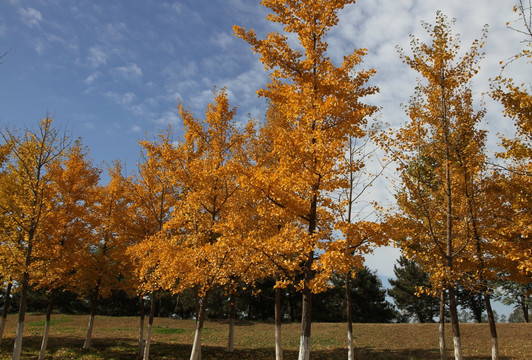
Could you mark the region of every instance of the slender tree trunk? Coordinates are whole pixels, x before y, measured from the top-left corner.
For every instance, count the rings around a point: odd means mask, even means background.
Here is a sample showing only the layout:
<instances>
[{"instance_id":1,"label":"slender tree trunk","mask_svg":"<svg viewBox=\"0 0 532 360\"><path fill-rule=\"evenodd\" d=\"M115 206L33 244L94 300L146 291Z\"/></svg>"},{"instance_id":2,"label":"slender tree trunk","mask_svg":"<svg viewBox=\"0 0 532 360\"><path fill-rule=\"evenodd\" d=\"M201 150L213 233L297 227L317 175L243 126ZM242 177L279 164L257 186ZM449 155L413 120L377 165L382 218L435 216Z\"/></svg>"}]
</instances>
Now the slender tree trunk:
<instances>
[{"instance_id":1,"label":"slender tree trunk","mask_svg":"<svg viewBox=\"0 0 532 360\"><path fill-rule=\"evenodd\" d=\"M0 325L0 343L2 340L6 322L7 321L7 317L9 310L11 291L13 283L14 282L10 281L7 286L5 295L4 300L4 305L2 315L2 319Z\"/></svg>"},{"instance_id":2,"label":"slender tree trunk","mask_svg":"<svg viewBox=\"0 0 532 360\"><path fill-rule=\"evenodd\" d=\"M295 322L296 320L295 307L294 300L294 296L291 291L290 293L289 291L290 314L291 322Z\"/></svg>"},{"instance_id":3,"label":"slender tree trunk","mask_svg":"<svg viewBox=\"0 0 532 360\"><path fill-rule=\"evenodd\" d=\"M345 277L345 285L346 307L347 333L348 349L348 360L354 360L354 354L353 333L353 329L352 302L350 288L350 283L351 275L349 271Z\"/></svg>"},{"instance_id":4,"label":"slender tree trunk","mask_svg":"<svg viewBox=\"0 0 532 360\"><path fill-rule=\"evenodd\" d=\"M445 290L442 290L440 296L441 301L440 302L439 328L439 339L440 355L440 359L442 360L446 360L447 358L446 344L445 337L445 313L446 295Z\"/></svg>"},{"instance_id":5,"label":"slender tree trunk","mask_svg":"<svg viewBox=\"0 0 532 360\"><path fill-rule=\"evenodd\" d=\"M300 346L298 360L310 360L310 349L311 327L312 318L311 314L312 296L312 292L308 285L313 277L312 265L314 260L314 249L308 253L304 269L304 286L302 290L302 310L301 331ZM320 187L318 183L311 188L314 192L310 206L308 232L308 234L312 236L315 232L317 225L317 197L316 193ZM315 139L312 139L312 143L315 143Z\"/></svg>"},{"instance_id":6,"label":"slender tree trunk","mask_svg":"<svg viewBox=\"0 0 532 360\"><path fill-rule=\"evenodd\" d=\"M99 295L99 286L100 288L99 282L101 281L98 281L98 285L95 289L91 302L91 307L89 319L88 327L85 340L83 347L83 349L89 349L91 346L92 340L92 336L94 324L96 308Z\"/></svg>"},{"instance_id":7,"label":"slender tree trunk","mask_svg":"<svg viewBox=\"0 0 532 360\"><path fill-rule=\"evenodd\" d=\"M529 307L525 304L524 300L521 305L521 308L522 310L525 323L529 323Z\"/></svg>"},{"instance_id":8,"label":"slender tree trunk","mask_svg":"<svg viewBox=\"0 0 532 360\"><path fill-rule=\"evenodd\" d=\"M205 312L207 304L207 295L199 299L199 312L197 317L195 334L194 339L190 360L201 360L201 339L204 321L205 316Z\"/></svg>"},{"instance_id":9,"label":"slender tree trunk","mask_svg":"<svg viewBox=\"0 0 532 360\"><path fill-rule=\"evenodd\" d=\"M43 360L46 352L49 335L49 331L51 322L51 316L53 308L54 295L54 291L51 291L49 299L45 317L45 326L42 341L41 347L39 355L38 360Z\"/></svg>"},{"instance_id":10,"label":"slender tree trunk","mask_svg":"<svg viewBox=\"0 0 532 360\"><path fill-rule=\"evenodd\" d=\"M27 296L29 280L29 273L24 271L21 287L21 295L20 300L18 321L15 340L13 353L12 360L20 360L22 344L23 336L24 325L27 302Z\"/></svg>"},{"instance_id":11,"label":"slender tree trunk","mask_svg":"<svg viewBox=\"0 0 532 360\"><path fill-rule=\"evenodd\" d=\"M486 308L488 319L490 330L491 339L492 347L492 360L498 360L499 358L498 341L498 337L497 333L495 320L491 304L490 293L488 289L485 289L484 293L484 297Z\"/></svg>"},{"instance_id":12,"label":"slender tree trunk","mask_svg":"<svg viewBox=\"0 0 532 360\"><path fill-rule=\"evenodd\" d=\"M281 301L281 289L276 287L274 290L275 294L275 344L276 360L283 360L282 339L282 324Z\"/></svg>"},{"instance_id":13,"label":"slender tree trunk","mask_svg":"<svg viewBox=\"0 0 532 360\"><path fill-rule=\"evenodd\" d=\"M162 293L160 297L159 295L159 303L157 309L157 317L160 317L162 306Z\"/></svg>"},{"instance_id":14,"label":"slender tree trunk","mask_svg":"<svg viewBox=\"0 0 532 360\"><path fill-rule=\"evenodd\" d=\"M472 311L475 319L475 322L479 324L482 323L482 319L483 311L481 307L476 305L475 310ZM480 304L484 299L484 295L481 291L477 293L473 293L472 296L473 296L475 300L474 299L475 302ZM477 258L480 259L481 264L480 268L481 268L480 272L482 273L484 268L481 251L479 247L477 254ZM478 280L482 282L484 282L484 280L481 274Z\"/></svg>"},{"instance_id":15,"label":"slender tree trunk","mask_svg":"<svg viewBox=\"0 0 532 360\"><path fill-rule=\"evenodd\" d=\"M176 314L176 316L179 310L179 301L180 297L179 293L176 297L176 303L174 309L174 314Z\"/></svg>"},{"instance_id":16,"label":"slender tree trunk","mask_svg":"<svg viewBox=\"0 0 532 360\"><path fill-rule=\"evenodd\" d=\"M199 294L199 292L196 288L195 295L195 307L196 317L196 321L198 320L200 312L200 306L201 300Z\"/></svg>"},{"instance_id":17,"label":"slender tree trunk","mask_svg":"<svg viewBox=\"0 0 532 360\"><path fill-rule=\"evenodd\" d=\"M457 305L454 286L449 288L449 306L451 318L451 322L454 336L453 340L454 344L454 348L455 360L463 360L462 354L461 339L459 323L457 308Z\"/></svg>"},{"instance_id":18,"label":"slender tree trunk","mask_svg":"<svg viewBox=\"0 0 532 360\"><path fill-rule=\"evenodd\" d=\"M150 312L147 331L146 335L146 339L144 349L144 354L143 358L144 360L148 360L149 358L151 340L151 336L153 325L155 313L156 303L156 294L158 294L154 291L151 295L151 301Z\"/></svg>"},{"instance_id":19,"label":"slender tree trunk","mask_svg":"<svg viewBox=\"0 0 532 360\"><path fill-rule=\"evenodd\" d=\"M302 291L302 312L301 331L300 346L298 360L310 360L310 347L311 325L311 298L312 294L310 289L306 285Z\"/></svg>"},{"instance_id":20,"label":"slender tree trunk","mask_svg":"<svg viewBox=\"0 0 532 360\"><path fill-rule=\"evenodd\" d=\"M416 307L415 309L414 307L414 312L417 318L418 318L418 322L420 323L424 323L425 321L425 320L421 314L421 311Z\"/></svg>"},{"instance_id":21,"label":"slender tree trunk","mask_svg":"<svg viewBox=\"0 0 532 360\"><path fill-rule=\"evenodd\" d=\"M145 310L144 305L144 295L140 295L140 322L139 327L138 348L138 352L137 357L138 359L142 359L143 355L144 335Z\"/></svg>"},{"instance_id":22,"label":"slender tree trunk","mask_svg":"<svg viewBox=\"0 0 532 360\"><path fill-rule=\"evenodd\" d=\"M234 343L235 321L236 311L235 298L235 294L231 294L230 299L230 304L229 325L229 330L228 339L227 352L233 352L234 350Z\"/></svg>"}]
</instances>

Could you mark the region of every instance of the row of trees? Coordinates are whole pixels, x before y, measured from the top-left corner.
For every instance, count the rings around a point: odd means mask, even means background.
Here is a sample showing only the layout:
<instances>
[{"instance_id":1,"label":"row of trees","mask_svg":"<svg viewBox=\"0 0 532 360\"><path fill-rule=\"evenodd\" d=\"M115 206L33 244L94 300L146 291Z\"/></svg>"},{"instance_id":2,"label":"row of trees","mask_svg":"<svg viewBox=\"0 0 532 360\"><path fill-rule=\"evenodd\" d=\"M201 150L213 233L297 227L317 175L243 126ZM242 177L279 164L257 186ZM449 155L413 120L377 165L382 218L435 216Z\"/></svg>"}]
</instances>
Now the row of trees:
<instances>
[{"instance_id":1,"label":"row of trees","mask_svg":"<svg viewBox=\"0 0 532 360\"><path fill-rule=\"evenodd\" d=\"M353 321L357 323L387 323L408 320L405 316L400 316L386 297L387 293L380 280L375 273L366 268L359 271L351 283ZM257 283L253 289L239 289L238 296L235 300L236 319L255 321L273 321L274 315L275 292L273 287L276 283L272 278ZM332 286L327 292L318 294L313 300L313 321L326 322L345 322L345 286L343 277L336 276L332 277ZM178 319L194 319L196 314L195 292L191 288L177 295L162 291L158 293L155 310L155 317L168 317ZM96 311L97 315L116 316L138 316L140 312L140 298L134 294L115 290L110 296L99 300ZM64 291L54 299L54 311L69 314L87 314L91 311L89 298L81 298L76 294ZM219 320L230 318L231 302L223 288L212 290L207 300L206 318ZM301 315L301 298L293 286L282 291L281 310L283 322L297 322ZM27 311L45 313L48 305L49 295L45 290L37 290L30 288L27 299ZM10 305L10 313L17 312L21 293L14 291ZM149 310L149 304L145 304L145 310ZM415 297L414 293L409 295Z\"/></svg>"},{"instance_id":2,"label":"row of trees","mask_svg":"<svg viewBox=\"0 0 532 360\"><path fill-rule=\"evenodd\" d=\"M439 312L439 300L426 294L418 297L416 288L423 286L430 286L428 276L414 263L402 256L394 268L396 279L390 279L391 288L386 290L377 275L367 268L357 271L356 277L350 282L353 320L356 323L425 322L434 322ZM236 318L249 320L272 321L274 317L274 279L266 279L255 284L254 288L245 289L240 288L235 302ZM345 299L345 279L335 274L331 279L331 287L326 292L318 294L314 297L312 309L313 321L324 322L346 322ZM176 295L163 291L159 292L156 303L155 316L182 319L194 319L196 314L195 303L195 294L193 290L188 290ZM495 289L495 295L501 301L514 306L514 312L508 316L495 316L497 322L528 322L530 300L527 294L530 286L508 282ZM140 312L140 298L134 294L119 290L113 290L110 296L99 300L96 309L96 314L111 316L138 316ZM457 297L461 310L459 314L460 322L487 322L482 294L473 293L463 288L457 288ZM62 291L60 295L54 298L54 308L57 312L69 314L88 314L91 308L89 299L68 291ZM205 317L212 319L227 319L230 314L230 302L223 289L215 289L209 295ZM293 286L284 289L281 300L281 314L284 321L297 322L301 315L301 299ZM30 287L27 299L27 311L45 313L49 302L49 295L45 289L36 290ZM19 312L20 294L16 289L10 293L9 313ZM0 302L4 303L6 293L1 293ZM393 302L388 301L387 294Z\"/></svg>"},{"instance_id":3,"label":"row of trees","mask_svg":"<svg viewBox=\"0 0 532 360\"><path fill-rule=\"evenodd\" d=\"M1 273L9 289L13 281L20 285L19 320L12 359L20 359L28 287L47 289L51 298L63 289L91 298L91 314L84 348L90 347L97 301L117 289L139 294L142 309L145 294L151 301L148 327L144 335L144 316L141 312L139 352L147 360L156 301L161 289L176 295L190 290L195 294L196 330L190 360L201 358L201 336L210 292L221 289L230 300L232 315L239 288L252 288L259 279L275 280L276 359L281 359L281 290L293 285L302 294L299 360L309 360L312 295L327 290L333 276L340 277L348 290L354 273L363 266L364 255L393 239L428 275L430 286L419 287L420 294L440 295L441 355L445 358L444 323L447 298L454 332L455 358L462 359L455 289L459 286L484 294L493 341L493 359L498 357L495 325L490 303L490 283L503 277L526 284L532 270L530 241L531 147L531 98L526 89L501 76L493 81L492 95L504 105L506 114L516 121L517 138L504 140L500 166L491 166L485 147L485 133L479 127L485 112L474 108L469 82L477 71L484 37L459 57L460 46L445 15L438 13L435 26L424 24L433 42L426 44L412 38L412 56L400 50L404 61L422 76L406 111L411 120L397 131L379 133L369 121L378 108L362 103L360 99L379 90L367 85L375 70L357 70L366 50L355 50L337 67L327 56L326 34L338 21L337 12L354 0L335 1L323 0L262 0L272 11L268 18L299 39L299 48L292 48L286 35L272 33L260 40L253 31L234 26L235 35L249 43L271 75L270 83L258 93L267 99L269 106L265 123L237 127L225 90L216 91L202 121L181 104L178 109L184 125L184 136L175 139L171 128L151 140L140 141L142 155L135 174L124 174L118 161L108 168L108 184L100 184L101 170L89 160L86 148L55 128L48 116L35 131L18 132L5 128L0 154L0 225L2 230ZM378 142L398 165L399 183L396 208L385 211L381 223L358 220L355 211L360 194L374 179L363 180L367 138ZM351 291L346 291L349 359L353 358ZM40 359L44 356L52 308L50 304ZM519 55L531 57L528 49Z\"/></svg>"}]
</instances>

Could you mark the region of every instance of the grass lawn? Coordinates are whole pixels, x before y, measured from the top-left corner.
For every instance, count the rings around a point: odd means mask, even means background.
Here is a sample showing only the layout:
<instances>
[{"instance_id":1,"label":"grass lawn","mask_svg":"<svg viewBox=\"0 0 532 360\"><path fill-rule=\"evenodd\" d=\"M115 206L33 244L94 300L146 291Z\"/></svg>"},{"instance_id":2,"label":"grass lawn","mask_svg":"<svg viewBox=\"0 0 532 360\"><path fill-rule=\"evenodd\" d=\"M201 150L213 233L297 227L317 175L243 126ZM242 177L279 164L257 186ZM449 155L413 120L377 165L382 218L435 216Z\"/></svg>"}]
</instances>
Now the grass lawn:
<instances>
[{"instance_id":1,"label":"grass lawn","mask_svg":"<svg viewBox=\"0 0 532 360\"><path fill-rule=\"evenodd\" d=\"M139 319L134 317L111 317L97 316L93 336L93 350L81 350L89 316L53 314L47 359L83 359L88 360L135 359ZM356 354L355 359L439 359L437 324L354 324ZM227 339L227 323L210 321L204 324L202 360L216 359L221 360L252 359L259 360L274 359L274 324L256 322L238 321L235 331L235 353L225 353ZM177 320L165 318L155 318L150 359L189 359L195 324L193 320ZM345 323L314 323L312 328L311 355L312 360L346 359L347 355L345 342L346 336ZM499 324L498 328L501 359L532 359L532 324ZM461 324L463 351L466 359L491 359L489 331L487 324ZM27 314L22 359L36 359L39 351L45 316L37 314ZM283 324L283 346L286 360L296 359L299 345L299 324ZM10 359L15 335L16 315L11 315L8 319L4 339L0 346L0 359ZM452 346L451 328L447 326L447 346L451 356Z\"/></svg>"}]
</instances>

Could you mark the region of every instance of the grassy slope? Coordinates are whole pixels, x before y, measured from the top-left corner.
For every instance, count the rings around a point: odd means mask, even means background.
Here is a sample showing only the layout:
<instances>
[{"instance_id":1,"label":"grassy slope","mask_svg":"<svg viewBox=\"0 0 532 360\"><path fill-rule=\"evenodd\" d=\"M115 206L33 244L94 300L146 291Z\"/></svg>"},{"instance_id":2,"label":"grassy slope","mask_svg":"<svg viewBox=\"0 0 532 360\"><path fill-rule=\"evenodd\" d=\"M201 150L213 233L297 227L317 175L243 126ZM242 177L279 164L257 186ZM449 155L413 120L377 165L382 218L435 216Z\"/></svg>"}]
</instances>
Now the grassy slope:
<instances>
[{"instance_id":1,"label":"grassy slope","mask_svg":"<svg viewBox=\"0 0 532 360\"><path fill-rule=\"evenodd\" d=\"M94 348L89 351L81 351L89 316L53 315L47 359L133 359L137 348L138 318L128 317L97 317L93 337ZM437 324L354 324L356 359L438 359ZM203 340L203 360L214 359L274 359L274 330L271 324L245 322L237 323L235 341L236 352L229 354L224 352L227 339L227 324L220 322L206 322ZM155 322L151 359L188 359L194 331L194 321L157 318ZM312 359L346 359L345 345L346 333L344 324L315 323L312 330ZM500 352L502 359L532 359L532 324L500 324L498 328L499 334ZM490 342L487 324L462 324L463 348L466 359L490 359ZM37 359L45 316L29 314L27 318L23 348L23 359ZM299 324L286 324L283 328L283 343L286 360L297 359ZM10 359L14 337L16 316L10 316L4 339L0 347L0 359ZM448 325L447 346L451 352L452 338Z\"/></svg>"}]
</instances>

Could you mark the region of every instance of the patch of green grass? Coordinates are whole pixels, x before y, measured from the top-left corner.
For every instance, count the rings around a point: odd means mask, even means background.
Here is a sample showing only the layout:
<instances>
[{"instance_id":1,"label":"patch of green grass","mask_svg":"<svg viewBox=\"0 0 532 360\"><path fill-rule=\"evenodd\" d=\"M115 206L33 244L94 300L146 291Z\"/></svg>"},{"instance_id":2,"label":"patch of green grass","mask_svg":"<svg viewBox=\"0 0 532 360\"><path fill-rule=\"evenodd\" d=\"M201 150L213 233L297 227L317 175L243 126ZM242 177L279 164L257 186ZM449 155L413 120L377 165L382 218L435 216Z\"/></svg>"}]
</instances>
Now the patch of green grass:
<instances>
[{"instance_id":1,"label":"patch of green grass","mask_svg":"<svg viewBox=\"0 0 532 360\"><path fill-rule=\"evenodd\" d=\"M160 334L167 334L165 335L172 334L182 334L188 332L188 330L179 328L171 328L164 326L155 326L152 331L155 333Z\"/></svg>"},{"instance_id":2,"label":"patch of green grass","mask_svg":"<svg viewBox=\"0 0 532 360\"><path fill-rule=\"evenodd\" d=\"M73 322L73 321L72 317L67 316L63 316L55 317L53 315L50 321L50 326L54 326L55 325L64 323ZM28 325L30 327L44 327L46 322L45 320L41 320L37 321L29 322Z\"/></svg>"}]
</instances>

